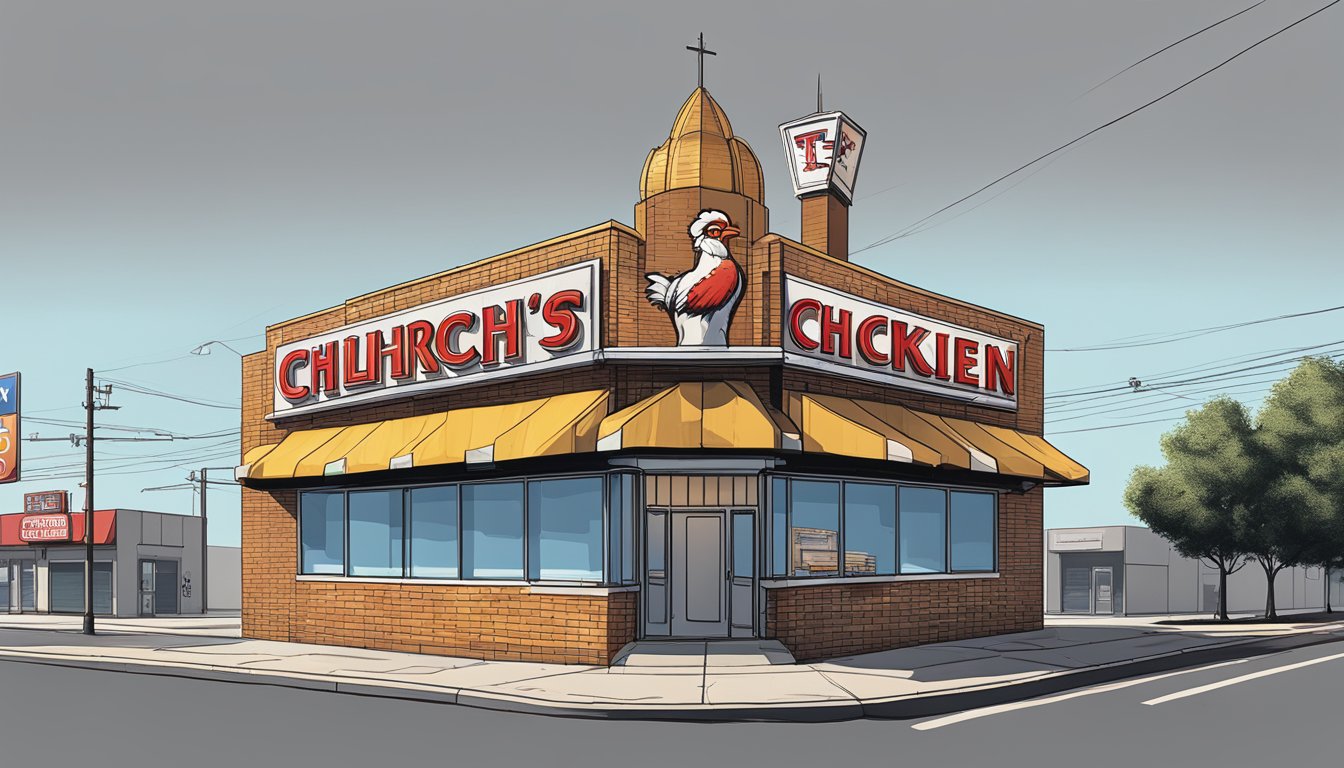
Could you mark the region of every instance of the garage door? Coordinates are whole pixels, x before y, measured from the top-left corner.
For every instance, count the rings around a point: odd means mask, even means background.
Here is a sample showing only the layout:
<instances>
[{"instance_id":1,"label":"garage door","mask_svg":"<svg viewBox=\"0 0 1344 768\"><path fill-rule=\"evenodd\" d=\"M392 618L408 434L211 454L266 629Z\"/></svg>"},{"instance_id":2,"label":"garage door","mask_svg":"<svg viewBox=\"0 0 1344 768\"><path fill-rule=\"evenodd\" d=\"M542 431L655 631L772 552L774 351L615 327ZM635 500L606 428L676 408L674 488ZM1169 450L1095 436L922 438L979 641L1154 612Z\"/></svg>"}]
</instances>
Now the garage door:
<instances>
[{"instance_id":1,"label":"garage door","mask_svg":"<svg viewBox=\"0 0 1344 768\"><path fill-rule=\"evenodd\" d=\"M48 580L50 599L49 610L54 613L84 613L84 563L80 562L67 563L51 563L48 567ZM112 614L112 563L95 563L94 570L94 614Z\"/></svg>"},{"instance_id":2,"label":"garage door","mask_svg":"<svg viewBox=\"0 0 1344 768\"><path fill-rule=\"evenodd\" d=\"M1091 567L1066 567L1064 573L1061 608L1066 613L1091 613Z\"/></svg>"}]
</instances>

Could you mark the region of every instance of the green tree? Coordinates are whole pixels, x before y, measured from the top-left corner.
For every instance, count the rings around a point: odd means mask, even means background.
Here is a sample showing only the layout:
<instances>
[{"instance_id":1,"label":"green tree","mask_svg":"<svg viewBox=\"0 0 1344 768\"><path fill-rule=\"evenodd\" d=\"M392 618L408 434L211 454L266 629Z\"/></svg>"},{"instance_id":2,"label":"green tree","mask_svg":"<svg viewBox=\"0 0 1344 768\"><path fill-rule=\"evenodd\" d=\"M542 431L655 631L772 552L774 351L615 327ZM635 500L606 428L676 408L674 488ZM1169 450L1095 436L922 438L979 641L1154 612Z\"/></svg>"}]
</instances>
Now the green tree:
<instances>
[{"instance_id":1,"label":"green tree","mask_svg":"<svg viewBox=\"0 0 1344 768\"><path fill-rule=\"evenodd\" d=\"M1170 541L1181 555L1206 560L1219 570L1218 618L1227 621L1227 577L1247 564L1243 524L1254 517L1249 511L1260 503L1264 488L1251 420L1243 404L1223 396L1187 413L1186 422L1163 436L1160 446L1167 465L1160 467L1139 466L1134 470L1123 499L1128 509L1157 533Z\"/></svg>"},{"instance_id":2,"label":"green tree","mask_svg":"<svg viewBox=\"0 0 1344 768\"><path fill-rule=\"evenodd\" d=\"M1275 574L1289 565L1313 565L1327 569L1326 589L1328 602L1328 572L1344 566L1344 364L1323 356L1305 359L1289 376L1277 383L1258 414L1256 439L1269 474L1266 490L1267 504L1247 521L1247 532L1254 536L1252 552L1265 570L1268 580L1267 615L1274 615L1273 591Z\"/></svg>"}]
</instances>

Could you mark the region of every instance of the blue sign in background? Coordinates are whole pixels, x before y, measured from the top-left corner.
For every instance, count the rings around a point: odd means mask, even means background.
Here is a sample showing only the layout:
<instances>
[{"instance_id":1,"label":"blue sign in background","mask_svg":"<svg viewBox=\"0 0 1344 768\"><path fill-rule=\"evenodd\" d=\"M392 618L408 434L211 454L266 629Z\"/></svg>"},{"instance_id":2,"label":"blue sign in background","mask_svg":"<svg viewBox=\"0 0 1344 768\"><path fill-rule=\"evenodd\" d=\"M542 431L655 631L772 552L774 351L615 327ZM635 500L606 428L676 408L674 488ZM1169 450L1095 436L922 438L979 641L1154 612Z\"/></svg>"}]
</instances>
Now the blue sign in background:
<instances>
[{"instance_id":1,"label":"blue sign in background","mask_svg":"<svg viewBox=\"0 0 1344 768\"><path fill-rule=\"evenodd\" d=\"M0 376L0 415L12 415L17 412L18 400L18 373Z\"/></svg>"}]
</instances>

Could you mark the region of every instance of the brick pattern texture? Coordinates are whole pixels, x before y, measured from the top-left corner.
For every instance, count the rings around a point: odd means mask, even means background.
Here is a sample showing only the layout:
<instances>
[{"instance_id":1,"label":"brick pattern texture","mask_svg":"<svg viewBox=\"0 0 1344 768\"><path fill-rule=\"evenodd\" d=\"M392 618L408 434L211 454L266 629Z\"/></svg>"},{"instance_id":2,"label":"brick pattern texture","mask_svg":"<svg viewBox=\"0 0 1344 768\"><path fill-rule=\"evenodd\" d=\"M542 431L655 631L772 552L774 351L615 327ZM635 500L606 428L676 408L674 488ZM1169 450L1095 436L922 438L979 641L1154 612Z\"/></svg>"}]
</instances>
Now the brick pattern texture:
<instances>
[{"instance_id":1,"label":"brick pattern texture","mask_svg":"<svg viewBox=\"0 0 1344 768\"><path fill-rule=\"evenodd\" d=\"M999 578L902 581L885 583L788 587L767 590L766 619L767 635L780 640L800 661L876 651L898 647L1041 629L1043 625L1043 572L1042 491L1038 488L1024 495L1002 494L999 498Z\"/></svg>"}]
</instances>

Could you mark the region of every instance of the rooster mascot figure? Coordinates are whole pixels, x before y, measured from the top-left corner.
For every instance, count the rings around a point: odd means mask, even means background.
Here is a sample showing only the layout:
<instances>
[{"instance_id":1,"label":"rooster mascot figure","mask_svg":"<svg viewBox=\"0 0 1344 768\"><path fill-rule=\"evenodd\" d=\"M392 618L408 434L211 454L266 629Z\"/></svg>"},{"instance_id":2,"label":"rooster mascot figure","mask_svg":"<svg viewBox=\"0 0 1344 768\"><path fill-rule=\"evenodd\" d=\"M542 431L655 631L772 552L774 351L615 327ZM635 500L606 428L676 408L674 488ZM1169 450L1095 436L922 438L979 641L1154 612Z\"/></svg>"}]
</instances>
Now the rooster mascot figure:
<instances>
[{"instance_id":1,"label":"rooster mascot figure","mask_svg":"<svg viewBox=\"0 0 1344 768\"><path fill-rule=\"evenodd\" d=\"M744 276L729 252L728 241L740 233L724 212L706 209L698 215L688 228L697 260L691 269L672 277L655 273L647 274L646 295L650 303L667 311L677 330L677 346L726 346L729 323L744 290Z\"/></svg>"}]
</instances>

